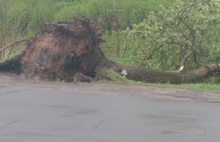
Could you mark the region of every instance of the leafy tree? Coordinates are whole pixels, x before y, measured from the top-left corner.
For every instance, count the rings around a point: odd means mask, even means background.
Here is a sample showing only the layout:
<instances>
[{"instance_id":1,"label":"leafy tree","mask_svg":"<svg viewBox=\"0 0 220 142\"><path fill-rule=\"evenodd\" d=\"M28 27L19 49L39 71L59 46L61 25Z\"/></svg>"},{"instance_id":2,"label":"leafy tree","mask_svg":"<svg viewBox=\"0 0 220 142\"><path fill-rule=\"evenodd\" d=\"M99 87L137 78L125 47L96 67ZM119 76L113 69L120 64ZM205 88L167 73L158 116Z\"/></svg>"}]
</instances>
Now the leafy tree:
<instances>
[{"instance_id":1,"label":"leafy tree","mask_svg":"<svg viewBox=\"0 0 220 142\"><path fill-rule=\"evenodd\" d=\"M193 69L210 62L218 62L220 59L220 55L218 54L220 50L219 44L220 42L220 0L174 0L171 6L167 9L161 5L159 11L151 12L147 19L140 23L135 25L133 25L133 29L128 29L125 33L126 42L124 44L124 52L132 54L132 58L131 59L134 63L154 67L159 67L165 69L177 69L183 67L189 69Z\"/></svg>"},{"instance_id":2,"label":"leafy tree","mask_svg":"<svg viewBox=\"0 0 220 142\"><path fill-rule=\"evenodd\" d=\"M156 0L122 0L122 10L121 19L123 19L123 27L128 27L143 21L143 19L144 19L148 16L150 11L157 9L159 5L165 5L163 6L168 7L170 0L162 0L164 1Z\"/></svg>"}]
</instances>

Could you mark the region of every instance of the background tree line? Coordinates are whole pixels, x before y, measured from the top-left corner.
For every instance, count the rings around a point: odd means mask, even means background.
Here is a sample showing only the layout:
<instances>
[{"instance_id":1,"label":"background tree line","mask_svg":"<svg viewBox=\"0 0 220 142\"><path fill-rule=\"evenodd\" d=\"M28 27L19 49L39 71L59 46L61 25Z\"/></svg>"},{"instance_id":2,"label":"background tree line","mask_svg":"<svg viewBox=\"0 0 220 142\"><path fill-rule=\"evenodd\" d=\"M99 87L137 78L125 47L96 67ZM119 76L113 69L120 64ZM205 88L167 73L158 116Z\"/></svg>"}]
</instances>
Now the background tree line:
<instances>
[{"instance_id":1,"label":"background tree line","mask_svg":"<svg viewBox=\"0 0 220 142\"><path fill-rule=\"evenodd\" d=\"M168 5L168 0L163 1L157 0L94 0L36 0L0 0L0 19L1 25L0 29L2 34L0 35L3 36L10 35L6 38L13 37L9 33L13 33L20 36L24 36L32 33L39 29L47 22L67 21L71 21L74 16L83 15L87 16L90 20L97 23L110 30L111 28L114 29L118 21L121 23L121 28L123 29L137 23L141 22L147 16L148 12L157 8L159 4L163 4Z\"/></svg>"},{"instance_id":2,"label":"background tree line","mask_svg":"<svg viewBox=\"0 0 220 142\"><path fill-rule=\"evenodd\" d=\"M36 31L40 29L47 23L51 23L61 21L72 21L73 17L76 17L80 15L83 15L87 17L92 21L99 25L110 34L115 30L121 30L131 26L140 22L145 18L146 18L149 12L150 11L155 9L161 4L168 6L169 4L169 0L130 0L0 0L0 49L9 43L16 40L32 36ZM1 51L0 56L1 60L5 53Z\"/></svg>"}]
</instances>

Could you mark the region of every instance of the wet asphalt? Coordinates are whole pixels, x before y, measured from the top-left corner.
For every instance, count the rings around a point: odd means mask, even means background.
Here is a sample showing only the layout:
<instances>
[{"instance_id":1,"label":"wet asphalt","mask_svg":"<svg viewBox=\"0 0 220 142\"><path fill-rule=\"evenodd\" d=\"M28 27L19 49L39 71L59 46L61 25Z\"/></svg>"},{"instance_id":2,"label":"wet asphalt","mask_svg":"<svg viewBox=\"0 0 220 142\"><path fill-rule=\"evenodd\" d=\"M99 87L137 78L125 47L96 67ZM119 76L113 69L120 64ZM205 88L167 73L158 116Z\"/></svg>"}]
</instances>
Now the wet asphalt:
<instances>
[{"instance_id":1,"label":"wet asphalt","mask_svg":"<svg viewBox=\"0 0 220 142\"><path fill-rule=\"evenodd\" d=\"M2 85L0 88L0 142L220 142L220 103L212 103L195 100L171 100L150 98L145 96L117 95L110 92L106 95L101 93L89 93L71 90L48 89L44 88L7 85Z\"/></svg>"}]
</instances>

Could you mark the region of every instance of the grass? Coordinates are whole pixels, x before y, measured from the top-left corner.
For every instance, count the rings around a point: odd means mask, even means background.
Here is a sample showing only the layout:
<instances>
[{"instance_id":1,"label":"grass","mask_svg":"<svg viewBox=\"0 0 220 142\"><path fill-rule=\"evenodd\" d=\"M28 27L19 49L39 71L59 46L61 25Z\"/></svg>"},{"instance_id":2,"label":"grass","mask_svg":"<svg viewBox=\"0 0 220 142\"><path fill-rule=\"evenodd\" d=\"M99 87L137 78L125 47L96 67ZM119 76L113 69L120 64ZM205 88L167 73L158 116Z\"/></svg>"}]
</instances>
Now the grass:
<instances>
[{"instance_id":1,"label":"grass","mask_svg":"<svg viewBox=\"0 0 220 142\"><path fill-rule=\"evenodd\" d=\"M109 83L124 85L133 85L137 84L137 82L130 80L129 80L115 72L111 69L107 70L106 70L104 74L105 74L105 78L106 77L111 80L106 81L104 80L100 82Z\"/></svg>"},{"instance_id":2,"label":"grass","mask_svg":"<svg viewBox=\"0 0 220 142\"><path fill-rule=\"evenodd\" d=\"M167 85L167 86L179 88L183 88L197 91L212 92L220 93L220 84L206 83L198 83L194 84L188 84L172 85Z\"/></svg>"}]
</instances>

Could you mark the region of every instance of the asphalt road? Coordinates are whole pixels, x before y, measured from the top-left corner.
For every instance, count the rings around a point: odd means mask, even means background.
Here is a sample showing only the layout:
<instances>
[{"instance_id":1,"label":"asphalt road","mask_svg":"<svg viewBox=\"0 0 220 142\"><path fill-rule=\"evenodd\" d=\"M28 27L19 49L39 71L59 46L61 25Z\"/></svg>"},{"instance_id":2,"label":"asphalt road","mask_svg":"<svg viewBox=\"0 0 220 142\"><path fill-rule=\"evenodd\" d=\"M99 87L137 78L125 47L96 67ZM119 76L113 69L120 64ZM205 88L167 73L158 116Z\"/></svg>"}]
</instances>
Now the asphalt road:
<instances>
[{"instance_id":1,"label":"asphalt road","mask_svg":"<svg viewBox=\"0 0 220 142\"><path fill-rule=\"evenodd\" d=\"M220 103L216 102L206 102L195 99L166 99L162 98L136 94L132 95L126 95L126 90L117 93L101 91L97 92L84 91L69 89L47 88L35 86L26 87L11 85L0 85L0 142L220 142Z\"/></svg>"}]
</instances>

